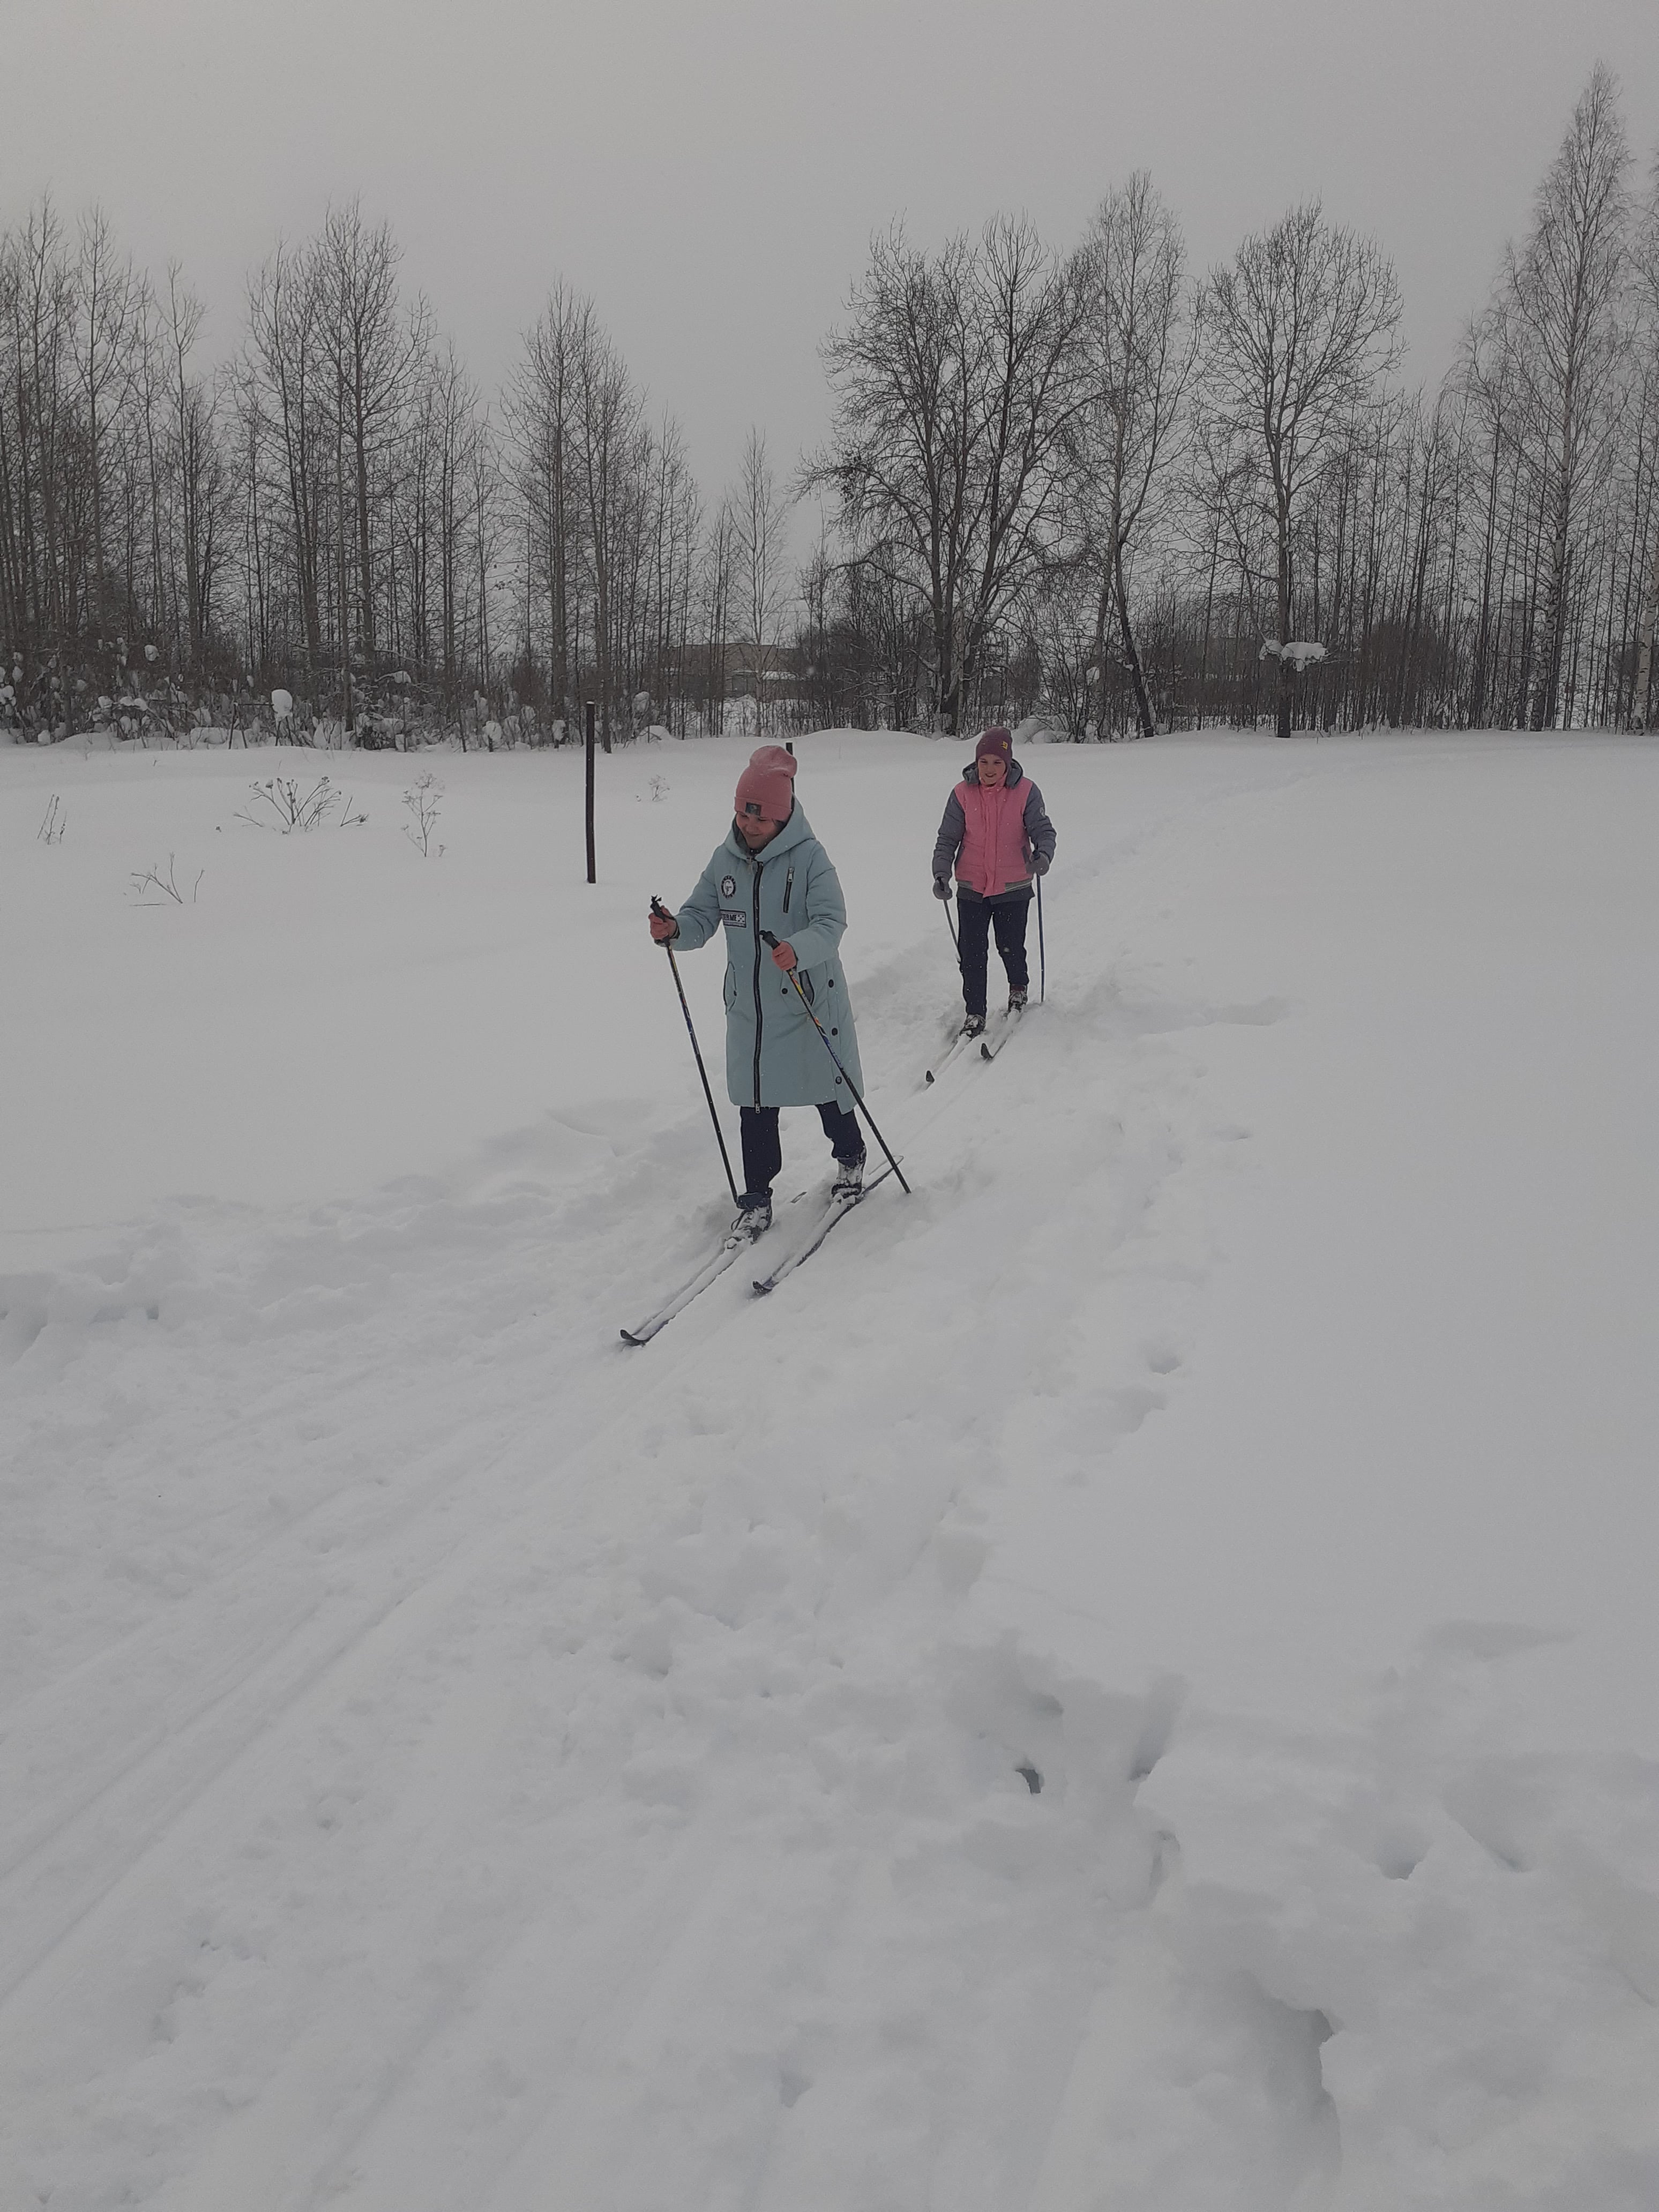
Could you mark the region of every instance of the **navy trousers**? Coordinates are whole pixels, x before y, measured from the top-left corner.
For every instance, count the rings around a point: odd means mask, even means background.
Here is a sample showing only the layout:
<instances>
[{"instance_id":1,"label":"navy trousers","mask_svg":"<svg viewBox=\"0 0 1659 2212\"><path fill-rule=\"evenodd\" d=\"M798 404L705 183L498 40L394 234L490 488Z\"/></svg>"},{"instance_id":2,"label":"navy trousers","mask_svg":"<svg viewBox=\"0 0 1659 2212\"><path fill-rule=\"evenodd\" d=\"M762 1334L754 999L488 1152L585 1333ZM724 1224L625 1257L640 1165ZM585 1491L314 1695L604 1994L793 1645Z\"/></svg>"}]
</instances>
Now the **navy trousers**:
<instances>
[{"instance_id":1,"label":"navy trousers","mask_svg":"<svg viewBox=\"0 0 1659 2212\"><path fill-rule=\"evenodd\" d=\"M739 1112L745 1197L757 1198L769 1194L781 1165L778 1108L742 1106ZM865 1148L856 1115L831 1102L819 1104L817 1109L836 1161L847 1163L863 1158Z\"/></svg>"},{"instance_id":2,"label":"navy trousers","mask_svg":"<svg viewBox=\"0 0 1659 2212\"><path fill-rule=\"evenodd\" d=\"M987 1011L988 939L993 930L1011 988L1026 988L1030 983L1024 939L1031 899L1024 896L991 901L980 898L958 897L957 909L963 998L967 1012L983 1016Z\"/></svg>"}]
</instances>

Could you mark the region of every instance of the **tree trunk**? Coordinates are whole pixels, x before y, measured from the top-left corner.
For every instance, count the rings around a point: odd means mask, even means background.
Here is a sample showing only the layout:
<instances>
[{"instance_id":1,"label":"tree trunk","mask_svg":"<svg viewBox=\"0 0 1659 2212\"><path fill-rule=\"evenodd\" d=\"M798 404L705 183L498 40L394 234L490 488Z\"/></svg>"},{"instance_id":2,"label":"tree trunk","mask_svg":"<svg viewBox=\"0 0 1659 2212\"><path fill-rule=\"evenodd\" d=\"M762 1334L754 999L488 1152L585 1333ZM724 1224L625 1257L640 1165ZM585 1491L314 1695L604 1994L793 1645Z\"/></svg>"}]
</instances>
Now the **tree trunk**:
<instances>
[{"instance_id":1,"label":"tree trunk","mask_svg":"<svg viewBox=\"0 0 1659 2212\"><path fill-rule=\"evenodd\" d=\"M1282 740L1291 737L1294 696L1294 665L1283 650L1291 641L1291 560L1288 500L1280 501L1278 530L1278 620L1279 648L1276 696L1276 733Z\"/></svg>"},{"instance_id":2,"label":"tree trunk","mask_svg":"<svg viewBox=\"0 0 1659 2212\"><path fill-rule=\"evenodd\" d=\"M1659 629L1659 542L1656 542L1652 568L1642 615L1632 705L1632 727L1640 732L1650 727L1653 717L1652 689L1656 631Z\"/></svg>"},{"instance_id":3,"label":"tree trunk","mask_svg":"<svg viewBox=\"0 0 1659 2212\"><path fill-rule=\"evenodd\" d=\"M1115 547L1112 570L1117 615L1126 656L1129 666L1135 698L1139 732L1144 739L1156 735L1156 724L1131 622L1121 538Z\"/></svg>"},{"instance_id":4,"label":"tree trunk","mask_svg":"<svg viewBox=\"0 0 1659 2212\"><path fill-rule=\"evenodd\" d=\"M1540 620L1542 636L1529 720L1534 732L1553 726L1557 718L1568 605L1570 551L1570 483L1564 465L1555 498Z\"/></svg>"},{"instance_id":5,"label":"tree trunk","mask_svg":"<svg viewBox=\"0 0 1659 2212\"><path fill-rule=\"evenodd\" d=\"M1102 572L1097 599L1092 647L1093 690L1097 738L1103 742L1109 737L1109 696L1106 642L1107 628L1111 605L1109 570Z\"/></svg>"}]
</instances>

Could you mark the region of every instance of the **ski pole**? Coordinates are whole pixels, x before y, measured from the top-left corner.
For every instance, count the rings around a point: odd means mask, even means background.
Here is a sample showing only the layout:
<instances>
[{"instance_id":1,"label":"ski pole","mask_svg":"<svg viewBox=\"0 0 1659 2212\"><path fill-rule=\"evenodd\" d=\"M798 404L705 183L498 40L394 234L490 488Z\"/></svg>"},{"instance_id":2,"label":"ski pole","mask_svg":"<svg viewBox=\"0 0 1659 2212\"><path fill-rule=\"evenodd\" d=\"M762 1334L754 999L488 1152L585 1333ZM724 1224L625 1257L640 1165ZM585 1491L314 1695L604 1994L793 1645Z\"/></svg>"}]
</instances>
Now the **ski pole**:
<instances>
[{"instance_id":1,"label":"ski pole","mask_svg":"<svg viewBox=\"0 0 1659 2212\"><path fill-rule=\"evenodd\" d=\"M959 969L961 966L960 946L957 931L951 918L950 900L941 901L945 916L957 956Z\"/></svg>"},{"instance_id":2,"label":"ski pole","mask_svg":"<svg viewBox=\"0 0 1659 2212\"><path fill-rule=\"evenodd\" d=\"M1046 1000L1046 950L1044 942L1042 893L1042 876L1039 872L1036 878L1036 902L1039 933L1040 976L1040 1004Z\"/></svg>"},{"instance_id":3,"label":"ski pole","mask_svg":"<svg viewBox=\"0 0 1659 2212\"><path fill-rule=\"evenodd\" d=\"M804 993L795 968L787 971L802 1005L887 1158L903 1190L909 1195L911 1188L902 1174L899 1163L884 1139L860 1094ZM780 941L771 931L762 930L759 934L769 947L775 950Z\"/></svg>"},{"instance_id":4,"label":"ski pole","mask_svg":"<svg viewBox=\"0 0 1659 2212\"><path fill-rule=\"evenodd\" d=\"M702 1086L708 1102L723 1164L734 1204L741 1203L702 1054L672 948L672 939L664 939L664 946L678 993ZM654 894L650 902L652 912L664 920L674 919Z\"/></svg>"}]
</instances>

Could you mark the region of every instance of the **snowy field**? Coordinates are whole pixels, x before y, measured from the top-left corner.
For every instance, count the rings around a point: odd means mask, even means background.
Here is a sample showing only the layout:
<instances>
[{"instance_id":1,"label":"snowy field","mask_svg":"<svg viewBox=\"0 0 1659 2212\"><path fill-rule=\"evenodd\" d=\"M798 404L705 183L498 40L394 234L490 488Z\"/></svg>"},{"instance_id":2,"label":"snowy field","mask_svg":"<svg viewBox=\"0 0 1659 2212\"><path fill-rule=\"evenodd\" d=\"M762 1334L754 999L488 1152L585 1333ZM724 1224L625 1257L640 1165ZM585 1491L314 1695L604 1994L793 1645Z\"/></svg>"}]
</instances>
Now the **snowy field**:
<instances>
[{"instance_id":1,"label":"snowy field","mask_svg":"<svg viewBox=\"0 0 1659 2212\"><path fill-rule=\"evenodd\" d=\"M580 758L0 750L0 2206L204 2212L1650 2212L1659 2199L1659 745L1615 737L1199 738L1027 754L1060 834L1046 897L1048 999L999 1059L921 1080L947 1035L957 979L927 859L962 745L835 732L800 741L799 798L839 866L870 1102L915 1189L882 1188L768 1302L735 1269L643 1351L617 1337L700 1259L731 1209L647 896L680 900L726 827L740 746L655 744L600 761L599 886L584 884ZM243 820L252 780L333 768L366 822L286 837ZM828 1180L811 1113L785 1115L785 1197ZM430 860L406 839L401 794L424 764L446 785ZM681 963L706 1048L720 1064L719 950ZM170 859L181 902L131 883Z\"/></svg>"}]
</instances>

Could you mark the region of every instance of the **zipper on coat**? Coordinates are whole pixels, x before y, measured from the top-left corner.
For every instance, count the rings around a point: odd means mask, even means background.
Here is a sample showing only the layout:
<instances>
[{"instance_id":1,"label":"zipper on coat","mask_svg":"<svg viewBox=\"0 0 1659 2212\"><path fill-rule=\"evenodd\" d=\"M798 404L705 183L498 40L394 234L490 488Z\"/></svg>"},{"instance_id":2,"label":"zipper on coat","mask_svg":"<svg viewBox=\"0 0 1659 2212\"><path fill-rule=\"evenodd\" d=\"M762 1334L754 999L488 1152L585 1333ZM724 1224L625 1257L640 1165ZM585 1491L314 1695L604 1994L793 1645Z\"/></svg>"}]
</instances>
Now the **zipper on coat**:
<instances>
[{"instance_id":1,"label":"zipper on coat","mask_svg":"<svg viewBox=\"0 0 1659 2212\"><path fill-rule=\"evenodd\" d=\"M752 908L752 933L754 946L753 988L756 1027L753 1071L754 1106L758 1109L762 1104L761 1081L763 1016L761 982L761 878L763 863L751 860L753 873Z\"/></svg>"},{"instance_id":2,"label":"zipper on coat","mask_svg":"<svg viewBox=\"0 0 1659 2212\"><path fill-rule=\"evenodd\" d=\"M782 902L782 911L786 915L789 912L794 871L792 865L787 872Z\"/></svg>"}]
</instances>

